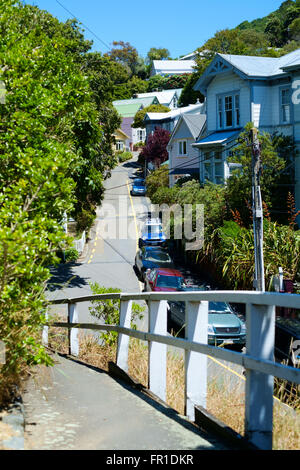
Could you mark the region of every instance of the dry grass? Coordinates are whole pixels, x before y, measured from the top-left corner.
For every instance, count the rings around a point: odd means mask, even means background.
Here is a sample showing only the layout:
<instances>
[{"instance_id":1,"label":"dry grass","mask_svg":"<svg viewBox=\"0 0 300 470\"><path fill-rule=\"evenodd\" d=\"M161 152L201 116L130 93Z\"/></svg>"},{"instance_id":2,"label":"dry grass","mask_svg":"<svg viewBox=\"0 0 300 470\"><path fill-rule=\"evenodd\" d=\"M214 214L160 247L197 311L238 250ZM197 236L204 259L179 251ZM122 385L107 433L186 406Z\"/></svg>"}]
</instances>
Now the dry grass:
<instances>
[{"instance_id":1,"label":"dry grass","mask_svg":"<svg viewBox=\"0 0 300 470\"><path fill-rule=\"evenodd\" d=\"M244 382L241 378L240 387L236 383L236 377L234 384L229 377L226 383L218 381L218 376L208 384L207 399L207 410L213 415L240 434L244 434L245 399ZM277 450L298 450L300 446L300 413L286 407L275 401L274 412L273 443L273 448ZM181 414L184 414L184 356L174 353L167 353L167 404ZM116 360L116 347L100 346L95 336L82 335L80 339L80 359L87 363L108 371L108 363ZM148 348L146 344L136 339L130 338L128 366L130 376L147 388L148 385ZM55 335L51 334L52 346L56 342L59 352L68 353L66 332L55 331Z\"/></svg>"},{"instance_id":2,"label":"dry grass","mask_svg":"<svg viewBox=\"0 0 300 470\"><path fill-rule=\"evenodd\" d=\"M233 386L229 379L226 384L219 384L216 378L209 383L207 397L207 410L213 415L240 434L243 435L244 431L245 399L245 395L239 386Z\"/></svg>"}]
</instances>

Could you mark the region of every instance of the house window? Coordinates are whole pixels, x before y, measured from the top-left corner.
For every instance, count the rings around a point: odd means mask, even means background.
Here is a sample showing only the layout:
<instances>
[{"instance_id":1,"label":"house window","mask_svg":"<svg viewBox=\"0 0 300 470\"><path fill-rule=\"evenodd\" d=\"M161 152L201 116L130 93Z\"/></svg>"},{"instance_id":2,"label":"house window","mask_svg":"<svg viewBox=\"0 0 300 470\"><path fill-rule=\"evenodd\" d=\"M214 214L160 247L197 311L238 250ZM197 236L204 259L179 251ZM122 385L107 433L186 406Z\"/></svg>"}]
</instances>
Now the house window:
<instances>
[{"instance_id":1,"label":"house window","mask_svg":"<svg viewBox=\"0 0 300 470\"><path fill-rule=\"evenodd\" d=\"M231 94L219 96L217 98L217 116L218 128L221 129L236 127L240 126L240 97L238 93L231 93Z\"/></svg>"},{"instance_id":2,"label":"house window","mask_svg":"<svg viewBox=\"0 0 300 470\"><path fill-rule=\"evenodd\" d=\"M212 166L210 161L206 161L204 164L204 180L212 181Z\"/></svg>"},{"instance_id":3,"label":"house window","mask_svg":"<svg viewBox=\"0 0 300 470\"><path fill-rule=\"evenodd\" d=\"M139 142L144 141L145 137L145 130L141 129L137 129L137 138Z\"/></svg>"},{"instance_id":4,"label":"house window","mask_svg":"<svg viewBox=\"0 0 300 470\"><path fill-rule=\"evenodd\" d=\"M218 126L219 128L223 128L223 102L222 98L218 98Z\"/></svg>"},{"instance_id":5,"label":"house window","mask_svg":"<svg viewBox=\"0 0 300 470\"><path fill-rule=\"evenodd\" d=\"M281 116L281 122L284 123L290 123L290 89L288 88L282 88L280 91L280 96Z\"/></svg>"},{"instance_id":6,"label":"house window","mask_svg":"<svg viewBox=\"0 0 300 470\"><path fill-rule=\"evenodd\" d=\"M179 155L183 156L187 155L187 142L184 140L178 142L179 146Z\"/></svg>"},{"instance_id":7,"label":"house window","mask_svg":"<svg viewBox=\"0 0 300 470\"><path fill-rule=\"evenodd\" d=\"M116 143L116 150L119 151L123 151L124 147L124 142L121 140L117 140Z\"/></svg>"},{"instance_id":8,"label":"house window","mask_svg":"<svg viewBox=\"0 0 300 470\"><path fill-rule=\"evenodd\" d=\"M232 127L233 123L233 103L232 96L225 96L225 127Z\"/></svg>"},{"instance_id":9,"label":"house window","mask_svg":"<svg viewBox=\"0 0 300 470\"><path fill-rule=\"evenodd\" d=\"M235 95L234 100L235 98L235 122L238 127L240 124L240 100L239 95Z\"/></svg>"},{"instance_id":10,"label":"house window","mask_svg":"<svg viewBox=\"0 0 300 470\"><path fill-rule=\"evenodd\" d=\"M224 166L223 162L215 162L214 168L215 172L215 183L218 184L222 184L224 181Z\"/></svg>"}]
</instances>

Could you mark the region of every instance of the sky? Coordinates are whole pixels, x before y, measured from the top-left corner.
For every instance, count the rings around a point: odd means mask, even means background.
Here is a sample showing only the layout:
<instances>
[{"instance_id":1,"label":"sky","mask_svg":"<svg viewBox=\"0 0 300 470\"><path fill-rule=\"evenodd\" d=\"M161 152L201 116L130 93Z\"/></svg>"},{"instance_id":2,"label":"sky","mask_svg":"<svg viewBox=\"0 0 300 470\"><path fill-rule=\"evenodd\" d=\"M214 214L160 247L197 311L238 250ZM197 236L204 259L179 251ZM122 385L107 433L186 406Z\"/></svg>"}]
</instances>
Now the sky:
<instances>
[{"instance_id":1,"label":"sky","mask_svg":"<svg viewBox=\"0 0 300 470\"><path fill-rule=\"evenodd\" d=\"M128 42L138 50L139 55L146 57L147 53L151 47L163 47L169 49L171 58L177 58L182 55L188 54L204 44L204 42L214 35L217 30L234 27L246 20L250 21L265 16L278 8L284 0L253 0L247 3L240 0L135 0L126 1L121 0L21 0L25 3L35 5L40 8L48 11L62 21L75 17L86 26L85 31L85 37L94 41L93 49L105 53L112 45L113 41L123 41Z\"/></svg>"}]
</instances>

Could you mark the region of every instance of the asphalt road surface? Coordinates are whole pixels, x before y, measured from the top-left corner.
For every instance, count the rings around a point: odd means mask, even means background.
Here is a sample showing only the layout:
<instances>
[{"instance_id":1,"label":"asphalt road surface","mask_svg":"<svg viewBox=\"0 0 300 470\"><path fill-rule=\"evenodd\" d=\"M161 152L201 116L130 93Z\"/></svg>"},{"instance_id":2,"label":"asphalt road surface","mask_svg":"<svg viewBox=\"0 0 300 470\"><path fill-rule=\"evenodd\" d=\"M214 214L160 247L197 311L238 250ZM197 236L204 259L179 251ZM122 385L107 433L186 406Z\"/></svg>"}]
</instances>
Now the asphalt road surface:
<instances>
[{"instance_id":1,"label":"asphalt road surface","mask_svg":"<svg viewBox=\"0 0 300 470\"><path fill-rule=\"evenodd\" d=\"M97 211L97 219L83 257L76 263L61 264L53 270L48 290L48 299L79 297L92 294L91 285L96 282L101 286L118 288L123 292L137 293L143 290L143 285L138 280L133 268L134 260L138 245L138 240L140 229L150 207L150 200L145 197L130 197L130 183L140 169L134 158L114 169L110 178L104 182L106 189L103 204ZM209 377L231 388L241 387L242 390L245 382L242 367L208 358L208 371ZM95 318L91 316L89 309L90 303L78 303L79 322L96 323ZM148 323L147 309L146 307L144 318L138 325L138 330L147 331ZM60 307L55 306L54 311L66 316L67 312L65 305ZM184 352L176 349L178 355Z\"/></svg>"}]
</instances>

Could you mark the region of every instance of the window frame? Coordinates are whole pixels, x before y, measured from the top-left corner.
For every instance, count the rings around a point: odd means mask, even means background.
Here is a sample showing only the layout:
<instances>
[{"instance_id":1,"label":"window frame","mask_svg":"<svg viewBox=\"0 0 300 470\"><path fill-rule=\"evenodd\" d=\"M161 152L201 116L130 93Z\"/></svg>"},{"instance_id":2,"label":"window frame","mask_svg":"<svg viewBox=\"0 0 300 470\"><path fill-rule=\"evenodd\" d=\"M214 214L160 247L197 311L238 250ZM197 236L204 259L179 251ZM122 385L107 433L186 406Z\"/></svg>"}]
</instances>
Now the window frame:
<instances>
[{"instance_id":1,"label":"window frame","mask_svg":"<svg viewBox=\"0 0 300 470\"><path fill-rule=\"evenodd\" d=\"M217 121L217 130L224 130L236 128L241 126L241 109L240 90L234 90L234 91L218 94L216 95ZM231 112L231 117L232 121L231 125L227 125L227 113ZM226 98L230 98L231 102L231 108L226 109ZM229 104L228 99L227 101L227 107Z\"/></svg>"},{"instance_id":2,"label":"window frame","mask_svg":"<svg viewBox=\"0 0 300 470\"><path fill-rule=\"evenodd\" d=\"M279 118L280 124L286 125L290 125L292 122L292 117L291 112L292 114L291 97L291 88L288 84L287 86L280 86L279 89ZM283 92L286 92L284 91L288 91L288 103L284 104L283 101ZM284 107L288 106L289 118L288 120L284 120L284 112L285 114Z\"/></svg>"},{"instance_id":3,"label":"window frame","mask_svg":"<svg viewBox=\"0 0 300 470\"><path fill-rule=\"evenodd\" d=\"M116 141L116 145L115 143L116 151L124 151L124 146L125 148L124 141L120 139L119 139L117 140Z\"/></svg>"},{"instance_id":4,"label":"window frame","mask_svg":"<svg viewBox=\"0 0 300 470\"><path fill-rule=\"evenodd\" d=\"M178 155L181 157L186 157L187 155L187 141L186 139L182 139L178 141Z\"/></svg>"}]
</instances>

